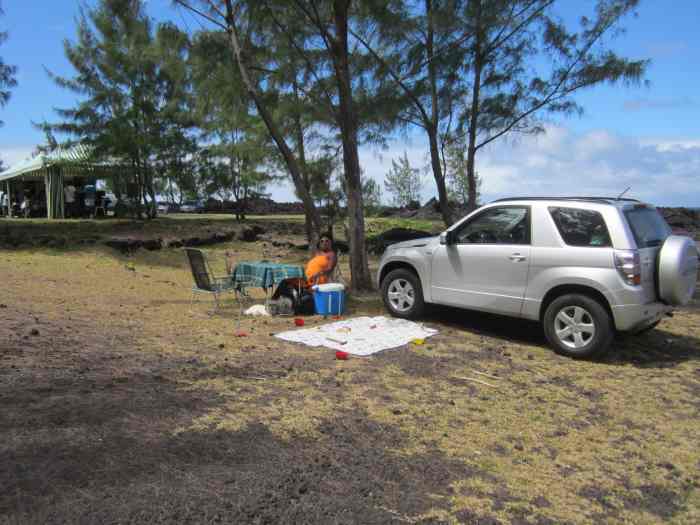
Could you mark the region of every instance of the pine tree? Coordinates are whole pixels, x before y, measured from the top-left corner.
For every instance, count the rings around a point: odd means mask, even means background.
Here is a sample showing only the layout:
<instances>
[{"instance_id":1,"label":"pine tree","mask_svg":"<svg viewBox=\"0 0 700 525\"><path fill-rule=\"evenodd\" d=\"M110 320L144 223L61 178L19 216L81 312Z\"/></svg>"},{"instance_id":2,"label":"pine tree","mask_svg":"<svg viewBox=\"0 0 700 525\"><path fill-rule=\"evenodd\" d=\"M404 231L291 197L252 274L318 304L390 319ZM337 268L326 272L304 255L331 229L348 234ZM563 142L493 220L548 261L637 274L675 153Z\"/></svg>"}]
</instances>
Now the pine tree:
<instances>
[{"instance_id":1,"label":"pine tree","mask_svg":"<svg viewBox=\"0 0 700 525\"><path fill-rule=\"evenodd\" d=\"M156 214L156 178L166 149L178 149L184 139L184 130L191 124L184 118L187 82L183 80L181 65L177 67L174 62L185 54L184 43L173 26L160 26L154 32L154 24L147 15L142 0L101 0L96 7L79 15L77 42L64 41L65 55L77 73L68 79L49 73L51 78L60 86L75 92L81 99L74 108L56 109L63 122L51 125L51 129L94 147L95 156L114 157L131 166L126 181L115 179L114 183L130 182L136 185L136 201L143 204L151 218ZM123 187L114 192L122 195Z\"/></svg>"},{"instance_id":2,"label":"pine tree","mask_svg":"<svg viewBox=\"0 0 700 525\"><path fill-rule=\"evenodd\" d=\"M392 196L392 202L395 206L402 207L415 207L416 203L420 204L420 194L422 186L422 180L419 169L411 167L406 151L403 156L397 160L392 160L392 168L386 175L384 183L386 191Z\"/></svg>"},{"instance_id":3,"label":"pine tree","mask_svg":"<svg viewBox=\"0 0 700 525\"><path fill-rule=\"evenodd\" d=\"M470 181L467 168L466 148L463 142L452 142L445 148L444 159L445 170L448 190L449 200L457 204L462 207L466 207L469 203L470 187ZM481 180L477 173L475 173L477 204L480 197Z\"/></svg>"},{"instance_id":4,"label":"pine tree","mask_svg":"<svg viewBox=\"0 0 700 525\"><path fill-rule=\"evenodd\" d=\"M471 36L464 44L464 76L471 92L462 107L458 137L467 137L467 174L469 181L469 208L475 208L477 199L476 156L479 149L512 132L535 134L544 132L542 115L568 115L581 113L583 109L572 96L579 91L603 83L632 83L640 81L648 65L646 60L631 60L618 56L606 46L606 40L619 34L621 19L633 12L639 0L598 0L593 17L581 16L576 27L567 26L553 11L555 0L469 0L461 12L460 23L466 35Z\"/></svg>"},{"instance_id":5,"label":"pine tree","mask_svg":"<svg viewBox=\"0 0 700 525\"><path fill-rule=\"evenodd\" d=\"M17 85L16 76L17 70L16 66L8 65L4 63L2 57L0 57L0 107L4 107L9 101L11 94L11 89ZM0 45L8 39L8 33L0 31ZM3 13L2 7L0 5L0 15L4 14ZM0 119L0 127L3 123Z\"/></svg>"},{"instance_id":6,"label":"pine tree","mask_svg":"<svg viewBox=\"0 0 700 525\"><path fill-rule=\"evenodd\" d=\"M223 198L234 199L236 218L243 219L247 210L248 199L253 195L264 192L266 185L274 178L268 169L273 154L269 146L266 134L258 117L250 112L251 105L231 56L226 35L221 32L199 32L195 38L191 62L196 95L196 114L201 132L201 141L209 144L202 153L204 163L200 178L208 194L216 193Z\"/></svg>"}]
</instances>

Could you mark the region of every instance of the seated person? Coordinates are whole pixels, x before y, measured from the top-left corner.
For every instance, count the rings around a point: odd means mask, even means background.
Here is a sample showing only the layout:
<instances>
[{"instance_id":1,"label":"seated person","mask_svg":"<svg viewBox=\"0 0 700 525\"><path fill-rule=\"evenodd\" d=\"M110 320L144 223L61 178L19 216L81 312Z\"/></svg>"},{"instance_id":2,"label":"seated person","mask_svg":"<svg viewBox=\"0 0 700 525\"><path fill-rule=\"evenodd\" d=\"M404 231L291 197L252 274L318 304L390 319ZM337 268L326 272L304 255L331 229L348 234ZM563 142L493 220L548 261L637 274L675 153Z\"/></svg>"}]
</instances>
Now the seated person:
<instances>
[{"instance_id":1,"label":"seated person","mask_svg":"<svg viewBox=\"0 0 700 525\"><path fill-rule=\"evenodd\" d=\"M329 235L322 235L317 246L317 251L315 255L307 264L305 270L305 274L308 287L318 284L324 284L329 281L329 277L333 272L337 263L337 257Z\"/></svg>"}]
</instances>

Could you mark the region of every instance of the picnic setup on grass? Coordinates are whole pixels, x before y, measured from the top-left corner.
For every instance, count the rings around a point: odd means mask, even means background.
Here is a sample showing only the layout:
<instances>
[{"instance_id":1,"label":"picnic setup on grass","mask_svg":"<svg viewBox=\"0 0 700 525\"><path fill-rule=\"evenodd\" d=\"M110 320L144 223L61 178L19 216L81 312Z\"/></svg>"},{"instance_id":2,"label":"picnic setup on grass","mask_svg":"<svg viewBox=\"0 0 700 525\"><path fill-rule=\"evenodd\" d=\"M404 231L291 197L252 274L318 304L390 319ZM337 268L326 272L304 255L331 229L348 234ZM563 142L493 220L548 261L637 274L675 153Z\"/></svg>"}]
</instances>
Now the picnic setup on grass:
<instances>
[{"instance_id":1,"label":"picnic setup on grass","mask_svg":"<svg viewBox=\"0 0 700 525\"><path fill-rule=\"evenodd\" d=\"M230 293L238 304L238 313L235 335L242 338L248 335L241 327L241 316L286 316L293 318L296 329L274 334L277 339L313 347L324 347L336 351L336 359L344 360L351 356L366 357L381 351L399 347L410 343L421 344L438 331L412 321L382 316L343 318L346 307L345 289L337 262L338 258L329 236L320 238L318 251L305 266L261 260L247 261L235 261L231 252L226 252L226 275L215 276L204 253L200 249L184 248L193 277L192 302L198 294L212 296L216 310L220 309L222 298ZM305 328L304 316L318 315L333 322ZM262 290L264 298L262 304L255 304L250 292L254 289Z\"/></svg>"}]
</instances>

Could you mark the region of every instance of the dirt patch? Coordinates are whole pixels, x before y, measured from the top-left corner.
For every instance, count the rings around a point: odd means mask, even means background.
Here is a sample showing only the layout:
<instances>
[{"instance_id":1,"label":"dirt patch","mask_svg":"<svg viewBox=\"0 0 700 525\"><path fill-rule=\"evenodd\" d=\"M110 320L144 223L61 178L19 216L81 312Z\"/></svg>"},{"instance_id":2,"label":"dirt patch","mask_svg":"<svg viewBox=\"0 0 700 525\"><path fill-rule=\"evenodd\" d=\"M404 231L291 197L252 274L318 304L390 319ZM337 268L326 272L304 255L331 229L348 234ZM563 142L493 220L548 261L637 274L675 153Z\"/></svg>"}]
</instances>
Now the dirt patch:
<instances>
[{"instance_id":1,"label":"dirt patch","mask_svg":"<svg viewBox=\"0 0 700 525\"><path fill-rule=\"evenodd\" d=\"M656 516L665 520L669 519L676 515L682 508L682 503L683 495L666 487L656 484L647 484L639 487L624 496L623 499L625 506L629 508L640 508Z\"/></svg>"},{"instance_id":2,"label":"dirt patch","mask_svg":"<svg viewBox=\"0 0 700 525\"><path fill-rule=\"evenodd\" d=\"M0 522L308 522L539 523L693 521L700 507L698 484L697 388L700 357L698 311L682 311L645 336L615 340L612 356L603 362L577 362L560 357L547 348L537 325L446 309L425 319L440 332L422 345L409 345L364 359L336 361L331 350L289 344L273 338L274 333L294 328L291 318L241 319L248 337L234 337L239 307L229 302L213 315L210 304L190 304L191 274L179 250L138 250L127 257L95 244L76 249L16 250L0 253L0 272L5 278L0 323ZM235 241L207 249L215 273L223 270L222 251L231 249L239 259L257 259L271 243ZM353 299L350 315L382 314L379 301L369 295ZM302 263L304 254L281 248L273 255L287 262ZM309 327L328 322L309 316Z\"/></svg>"}]
</instances>

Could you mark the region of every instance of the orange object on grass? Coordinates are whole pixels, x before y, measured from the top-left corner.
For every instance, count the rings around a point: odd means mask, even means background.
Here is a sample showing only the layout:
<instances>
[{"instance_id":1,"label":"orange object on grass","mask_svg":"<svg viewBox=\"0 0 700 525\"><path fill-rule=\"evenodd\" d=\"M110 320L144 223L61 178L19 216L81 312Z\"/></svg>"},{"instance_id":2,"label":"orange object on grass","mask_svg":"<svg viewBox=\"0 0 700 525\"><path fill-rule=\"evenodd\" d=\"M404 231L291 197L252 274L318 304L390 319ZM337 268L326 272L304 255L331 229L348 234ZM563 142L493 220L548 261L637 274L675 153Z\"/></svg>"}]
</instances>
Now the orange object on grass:
<instances>
[{"instance_id":1,"label":"orange object on grass","mask_svg":"<svg viewBox=\"0 0 700 525\"><path fill-rule=\"evenodd\" d=\"M336 359L339 360L347 360L349 356L350 355L346 352L342 351L336 351Z\"/></svg>"}]
</instances>

